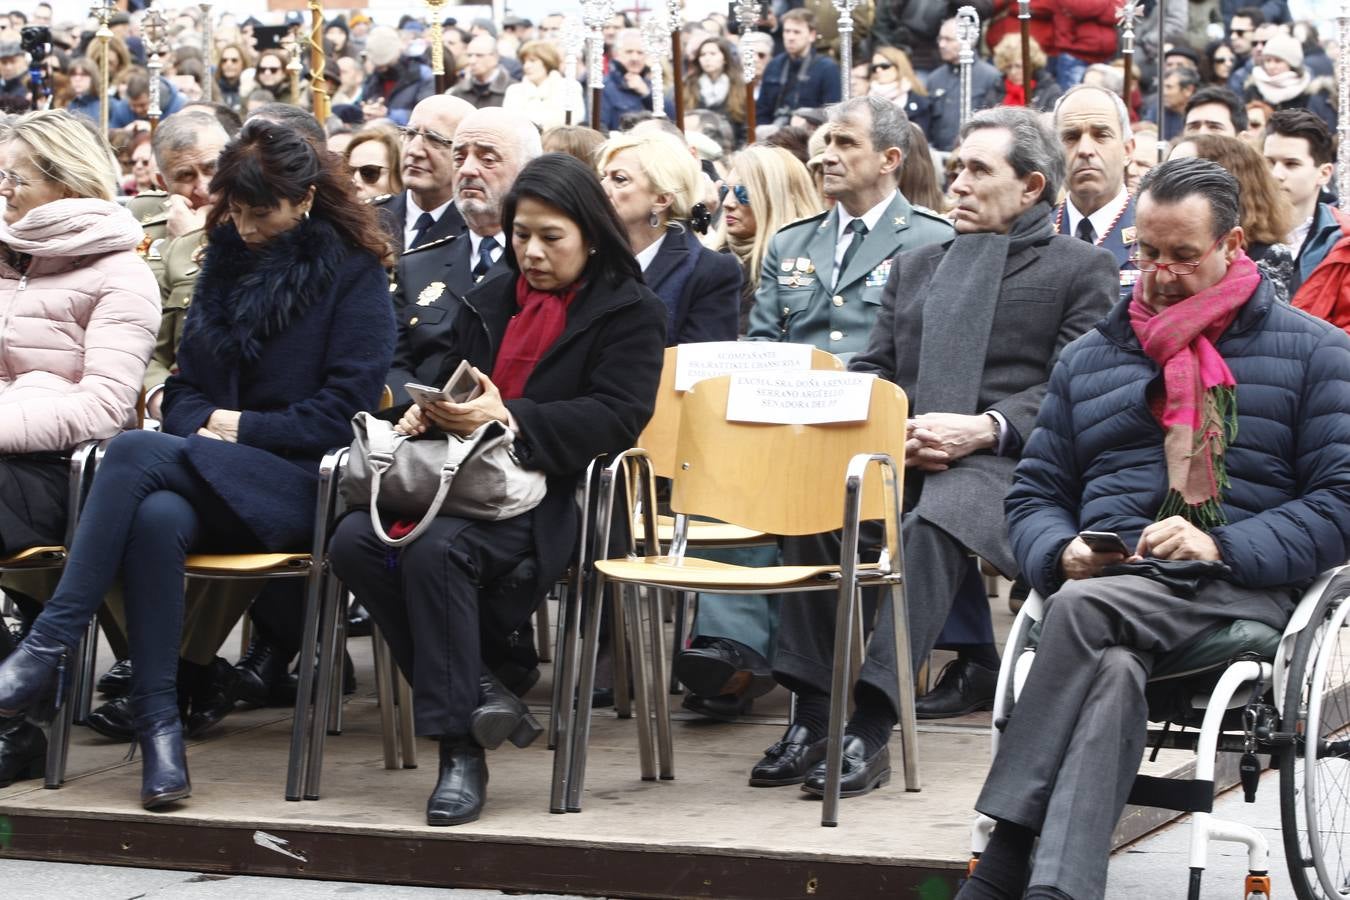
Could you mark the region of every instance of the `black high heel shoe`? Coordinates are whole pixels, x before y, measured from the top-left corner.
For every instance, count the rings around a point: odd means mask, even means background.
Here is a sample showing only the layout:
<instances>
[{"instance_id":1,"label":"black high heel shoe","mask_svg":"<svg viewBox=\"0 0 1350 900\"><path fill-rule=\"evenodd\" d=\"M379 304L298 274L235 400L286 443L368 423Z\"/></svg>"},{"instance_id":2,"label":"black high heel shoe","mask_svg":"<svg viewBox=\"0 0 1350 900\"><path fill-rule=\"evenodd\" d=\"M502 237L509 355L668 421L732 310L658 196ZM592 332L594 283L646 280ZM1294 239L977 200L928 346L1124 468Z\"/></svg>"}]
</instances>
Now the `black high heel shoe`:
<instances>
[{"instance_id":1,"label":"black high heel shoe","mask_svg":"<svg viewBox=\"0 0 1350 900\"><path fill-rule=\"evenodd\" d=\"M451 826L476 821L480 816L485 803L488 774L483 748L466 736L445 736L440 739L438 781L428 800L426 821L429 826Z\"/></svg>"},{"instance_id":2,"label":"black high heel shoe","mask_svg":"<svg viewBox=\"0 0 1350 900\"><path fill-rule=\"evenodd\" d=\"M144 809L153 810L187 798L192 792L186 761L182 722L174 708L144 724L137 723L136 739L142 754L142 784L140 800Z\"/></svg>"},{"instance_id":3,"label":"black high heel shoe","mask_svg":"<svg viewBox=\"0 0 1350 900\"><path fill-rule=\"evenodd\" d=\"M542 726L520 699L503 685L493 674L482 674L480 684L483 701L471 714L469 721L470 733L479 746L486 749L495 749L509 738L514 745L522 749L529 746L543 731Z\"/></svg>"},{"instance_id":4,"label":"black high heel shoe","mask_svg":"<svg viewBox=\"0 0 1350 900\"><path fill-rule=\"evenodd\" d=\"M32 631L0 664L0 717L13 717L25 714L36 721L47 722L52 719L55 709L61 705L64 696L67 662L71 652L66 646L47 638L37 631Z\"/></svg>"}]
</instances>

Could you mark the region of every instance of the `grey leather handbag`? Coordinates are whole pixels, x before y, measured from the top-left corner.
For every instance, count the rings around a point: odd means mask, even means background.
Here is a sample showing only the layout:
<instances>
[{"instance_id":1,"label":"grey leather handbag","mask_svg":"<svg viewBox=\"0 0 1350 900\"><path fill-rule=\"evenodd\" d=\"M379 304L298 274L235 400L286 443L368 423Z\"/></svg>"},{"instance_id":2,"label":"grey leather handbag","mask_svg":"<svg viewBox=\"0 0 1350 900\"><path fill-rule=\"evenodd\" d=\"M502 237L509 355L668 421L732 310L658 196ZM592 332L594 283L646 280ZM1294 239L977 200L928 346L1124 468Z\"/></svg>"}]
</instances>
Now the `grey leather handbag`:
<instances>
[{"instance_id":1,"label":"grey leather handbag","mask_svg":"<svg viewBox=\"0 0 1350 900\"><path fill-rule=\"evenodd\" d=\"M439 514L494 521L510 518L530 511L542 501L548 488L543 472L522 468L514 451L514 434L500 422L488 422L466 436L444 433L413 438L394 432L394 424L361 411L351 420L355 437L339 486L343 499L351 506L368 505L374 533L389 546L402 546L418 538ZM381 514L398 519L418 520L412 531L398 538L390 537L381 524Z\"/></svg>"}]
</instances>

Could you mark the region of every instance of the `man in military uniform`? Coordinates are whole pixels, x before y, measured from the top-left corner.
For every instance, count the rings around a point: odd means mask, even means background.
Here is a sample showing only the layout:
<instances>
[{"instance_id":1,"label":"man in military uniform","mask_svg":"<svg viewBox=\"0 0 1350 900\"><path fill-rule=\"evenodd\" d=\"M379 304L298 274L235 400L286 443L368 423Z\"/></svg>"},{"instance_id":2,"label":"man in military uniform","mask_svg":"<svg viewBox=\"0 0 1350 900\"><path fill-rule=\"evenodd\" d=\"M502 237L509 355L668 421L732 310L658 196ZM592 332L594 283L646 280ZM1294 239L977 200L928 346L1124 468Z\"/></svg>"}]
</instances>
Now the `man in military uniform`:
<instances>
[{"instance_id":1,"label":"man in military uniform","mask_svg":"<svg viewBox=\"0 0 1350 900\"><path fill-rule=\"evenodd\" d=\"M403 152L400 163L405 189L401 194L381 196L372 201L397 253L461 233L465 230L465 223L453 201L454 165L451 150L453 136L464 117L474 111L474 107L462 99L445 95L437 95L422 100L413 109L406 127L400 128Z\"/></svg>"},{"instance_id":2,"label":"man in military uniform","mask_svg":"<svg viewBox=\"0 0 1350 900\"><path fill-rule=\"evenodd\" d=\"M812 344L846 359L865 347L878 313L893 259L899 252L952 239L953 227L932 211L911 205L897 188L897 178L910 142L910 125L902 109L876 97L863 97L831 107L824 163L824 191L837 201L833 210L783 228L771 239L750 319L748 338ZM684 707L716 719L745 713L755 695L773 687L768 668L776 622L776 602L764 596L716 595L701 605L692 643L675 660L675 673L691 692ZM749 548L716 558L741 564L772 563L775 549Z\"/></svg>"}]
</instances>

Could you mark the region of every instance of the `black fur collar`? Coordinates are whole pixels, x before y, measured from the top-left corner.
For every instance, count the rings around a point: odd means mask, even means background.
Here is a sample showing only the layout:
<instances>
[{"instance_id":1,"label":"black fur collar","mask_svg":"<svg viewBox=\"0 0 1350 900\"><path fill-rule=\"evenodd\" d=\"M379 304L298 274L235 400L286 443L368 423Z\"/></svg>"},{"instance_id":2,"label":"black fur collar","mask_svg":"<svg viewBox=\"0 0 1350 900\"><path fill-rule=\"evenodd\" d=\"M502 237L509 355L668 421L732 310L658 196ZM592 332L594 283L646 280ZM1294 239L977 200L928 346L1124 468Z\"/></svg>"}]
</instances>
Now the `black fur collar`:
<instances>
[{"instance_id":1,"label":"black fur collar","mask_svg":"<svg viewBox=\"0 0 1350 900\"><path fill-rule=\"evenodd\" d=\"M260 251L249 250L229 221L217 227L210 236L192 300L192 323L214 355L223 362L256 362L266 338L283 330L332 288L348 246L331 225L319 218L310 218L272 240Z\"/></svg>"}]
</instances>

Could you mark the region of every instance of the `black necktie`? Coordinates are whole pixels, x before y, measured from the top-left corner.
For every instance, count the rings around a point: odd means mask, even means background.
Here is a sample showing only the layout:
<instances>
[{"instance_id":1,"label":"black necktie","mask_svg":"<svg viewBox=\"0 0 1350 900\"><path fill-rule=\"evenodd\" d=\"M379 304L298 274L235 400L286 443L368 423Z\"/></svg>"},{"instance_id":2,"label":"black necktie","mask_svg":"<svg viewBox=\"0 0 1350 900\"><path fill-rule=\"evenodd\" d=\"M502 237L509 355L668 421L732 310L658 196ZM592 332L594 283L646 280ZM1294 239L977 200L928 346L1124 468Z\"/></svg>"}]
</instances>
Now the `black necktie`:
<instances>
[{"instance_id":1,"label":"black necktie","mask_svg":"<svg viewBox=\"0 0 1350 900\"><path fill-rule=\"evenodd\" d=\"M493 262L490 252L498 247L497 243L494 237L484 237L480 243L477 262L472 271L475 280L481 279L491 267Z\"/></svg>"},{"instance_id":2,"label":"black necktie","mask_svg":"<svg viewBox=\"0 0 1350 900\"><path fill-rule=\"evenodd\" d=\"M422 212L414 224L414 234L412 242L407 249L412 249L421 245L425 240L428 232L434 225L436 220L427 212Z\"/></svg>"},{"instance_id":3,"label":"black necktie","mask_svg":"<svg viewBox=\"0 0 1350 900\"><path fill-rule=\"evenodd\" d=\"M863 243L868 230L866 225L861 218L854 218L846 228L854 234L842 258L835 280L836 284L847 269L850 262L854 257Z\"/></svg>"},{"instance_id":4,"label":"black necktie","mask_svg":"<svg viewBox=\"0 0 1350 900\"><path fill-rule=\"evenodd\" d=\"M1097 237L1094 227L1088 218L1085 217L1080 220L1076 230L1076 237L1090 244L1095 245Z\"/></svg>"}]
</instances>

